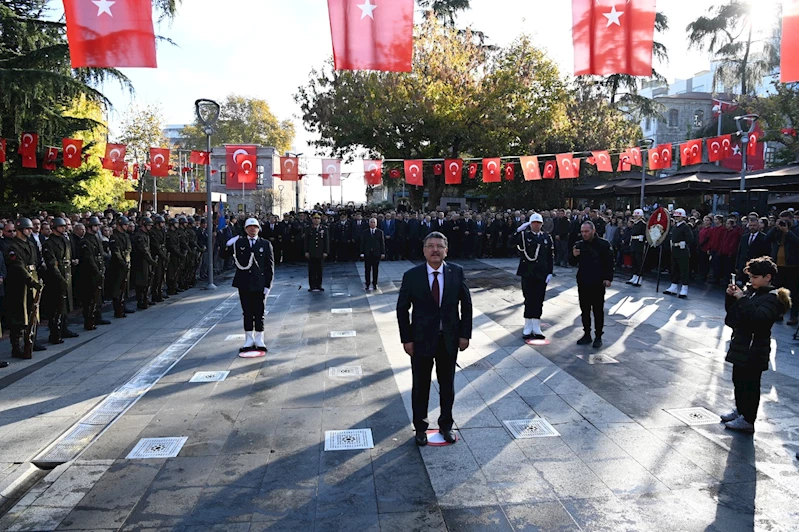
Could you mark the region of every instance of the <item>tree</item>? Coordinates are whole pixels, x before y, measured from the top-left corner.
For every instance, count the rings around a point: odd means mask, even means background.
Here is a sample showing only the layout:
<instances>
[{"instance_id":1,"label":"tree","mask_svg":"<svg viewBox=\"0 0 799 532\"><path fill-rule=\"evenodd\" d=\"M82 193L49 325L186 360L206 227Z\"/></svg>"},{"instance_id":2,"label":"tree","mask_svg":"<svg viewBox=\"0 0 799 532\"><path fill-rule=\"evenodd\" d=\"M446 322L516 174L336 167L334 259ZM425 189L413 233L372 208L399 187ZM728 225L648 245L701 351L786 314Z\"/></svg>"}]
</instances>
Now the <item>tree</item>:
<instances>
[{"instance_id":1,"label":"tree","mask_svg":"<svg viewBox=\"0 0 799 532\"><path fill-rule=\"evenodd\" d=\"M795 130L799 129L799 86L795 84L783 84L776 81L773 84L774 94L766 97L756 97L747 102L747 108L760 116L758 123L765 132L764 140L776 143L778 147L774 155L773 166L781 166L799 161L799 141L794 134L783 134L782 129Z\"/></svg>"},{"instance_id":2,"label":"tree","mask_svg":"<svg viewBox=\"0 0 799 532\"><path fill-rule=\"evenodd\" d=\"M489 156L530 153L550 131L566 119L567 90L555 64L524 35L503 50L487 50L469 30L461 31L442 25L434 16L428 16L416 30L414 71L410 73L334 72L329 62L320 70L312 70L309 83L300 88L294 99L300 104L305 127L320 138L313 143L319 151L330 156L351 157L354 151L366 149L371 156L389 159L426 159L446 157ZM434 176L432 167L428 164L424 172L431 205L437 205L444 189L444 176ZM420 206L423 189L412 188L411 201Z\"/></svg>"},{"instance_id":3,"label":"tree","mask_svg":"<svg viewBox=\"0 0 799 532\"><path fill-rule=\"evenodd\" d=\"M443 23L452 27L455 23L455 18L458 11L466 10L470 8L470 0L418 0L419 6L423 8L428 9Z\"/></svg>"},{"instance_id":4,"label":"tree","mask_svg":"<svg viewBox=\"0 0 799 532\"><path fill-rule=\"evenodd\" d=\"M214 142L221 144L253 144L275 147L279 153L283 153L291 149L295 133L293 124L290 120L279 121L271 111L269 105L265 100L233 95L229 95L221 105L220 117L215 127ZM202 126L196 122L182 130L183 144L185 148L206 150L206 137Z\"/></svg>"},{"instance_id":5,"label":"tree","mask_svg":"<svg viewBox=\"0 0 799 532\"><path fill-rule=\"evenodd\" d=\"M689 46L711 53L714 59L720 63L714 74L714 84L732 88L737 85L741 95L751 95L764 76L772 72L779 63L779 15L776 11L769 21L768 6L754 3L748 0L729 0L724 4L709 8L709 16L701 16L687 26ZM766 24L758 26L766 13Z\"/></svg>"},{"instance_id":6,"label":"tree","mask_svg":"<svg viewBox=\"0 0 799 532\"><path fill-rule=\"evenodd\" d=\"M64 23L53 17L47 0L15 0L0 3L0 136L11 140L8 153L16 152L14 140L23 131L39 132L42 143L40 151L47 145L58 146L64 136L80 137L87 141L86 150L91 151L94 140L105 134L102 113L111 103L96 87L103 81L116 81L131 89L129 81L121 72L113 69L71 68ZM19 157L14 157L7 165L0 165L0 209L6 212L25 211L52 203L68 208L72 199L86 191L79 184L98 175L99 167L85 165L77 170L60 169L51 173L21 168ZM154 0L153 5L162 18L172 18L176 10L176 0Z\"/></svg>"}]
</instances>

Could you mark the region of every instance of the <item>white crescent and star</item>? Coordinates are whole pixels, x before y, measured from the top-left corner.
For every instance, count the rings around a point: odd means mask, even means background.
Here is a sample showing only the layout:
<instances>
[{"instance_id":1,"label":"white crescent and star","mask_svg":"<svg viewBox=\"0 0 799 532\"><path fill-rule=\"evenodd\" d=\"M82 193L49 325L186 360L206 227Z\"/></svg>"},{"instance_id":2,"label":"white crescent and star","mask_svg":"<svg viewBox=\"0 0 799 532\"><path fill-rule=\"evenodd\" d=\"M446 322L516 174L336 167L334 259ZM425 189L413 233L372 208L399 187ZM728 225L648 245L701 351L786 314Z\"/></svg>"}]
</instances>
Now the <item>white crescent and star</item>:
<instances>
[{"instance_id":1,"label":"white crescent and star","mask_svg":"<svg viewBox=\"0 0 799 532\"><path fill-rule=\"evenodd\" d=\"M65 152L66 150L67 157L72 158L77 152L77 147L73 144L71 144L67 145Z\"/></svg>"},{"instance_id":2,"label":"white crescent and star","mask_svg":"<svg viewBox=\"0 0 799 532\"><path fill-rule=\"evenodd\" d=\"M32 142L33 141L33 137L31 134L27 133L23 135L23 143L25 146L29 146Z\"/></svg>"},{"instance_id":3,"label":"white crescent and star","mask_svg":"<svg viewBox=\"0 0 799 532\"><path fill-rule=\"evenodd\" d=\"M497 164L495 161L491 161L487 163L487 167L492 174L494 173L498 165ZM492 168L493 165L493 170Z\"/></svg>"},{"instance_id":4,"label":"white crescent and star","mask_svg":"<svg viewBox=\"0 0 799 532\"><path fill-rule=\"evenodd\" d=\"M365 3L356 6L362 11L361 16L361 20L367 17L367 16L373 20L374 20L374 16L373 11L379 6L371 4L370 0L365 0Z\"/></svg>"},{"instance_id":5,"label":"white crescent and star","mask_svg":"<svg viewBox=\"0 0 799 532\"><path fill-rule=\"evenodd\" d=\"M740 147L736 145L736 146L733 147L733 155L740 155Z\"/></svg>"},{"instance_id":6,"label":"white crescent and star","mask_svg":"<svg viewBox=\"0 0 799 532\"><path fill-rule=\"evenodd\" d=\"M454 174L458 172L459 168L459 166L457 163L453 162L451 164L450 162L449 168L450 172Z\"/></svg>"},{"instance_id":7,"label":"white crescent and star","mask_svg":"<svg viewBox=\"0 0 799 532\"><path fill-rule=\"evenodd\" d=\"M614 5L609 13L602 13L603 16L607 18L607 28L614 24L621 27L620 18L624 13L624 11L617 11L615 5Z\"/></svg>"},{"instance_id":8,"label":"white crescent and star","mask_svg":"<svg viewBox=\"0 0 799 532\"><path fill-rule=\"evenodd\" d=\"M326 167L325 171L330 174L338 173L338 169L336 165L330 164ZM329 170L333 169L332 170L332 171Z\"/></svg>"},{"instance_id":9,"label":"white crescent and star","mask_svg":"<svg viewBox=\"0 0 799 532\"><path fill-rule=\"evenodd\" d=\"M165 156L159 153L154 156L153 161L154 162L155 162L157 167L160 167L161 165L165 160ZM160 163L159 161L160 158Z\"/></svg>"},{"instance_id":10,"label":"white crescent and star","mask_svg":"<svg viewBox=\"0 0 799 532\"><path fill-rule=\"evenodd\" d=\"M374 163L370 163L367 168L367 171L370 172L376 171L378 168L376 164Z\"/></svg>"},{"instance_id":11,"label":"white crescent and star","mask_svg":"<svg viewBox=\"0 0 799 532\"><path fill-rule=\"evenodd\" d=\"M418 174L418 173L420 169L418 165L414 164L411 164L409 168L410 172L414 175Z\"/></svg>"},{"instance_id":12,"label":"white crescent and star","mask_svg":"<svg viewBox=\"0 0 799 532\"><path fill-rule=\"evenodd\" d=\"M240 166L244 171L245 169L245 175L247 172L248 174L250 169L252 169L253 165L252 161L248 160L244 160L241 164Z\"/></svg>"},{"instance_id":13,"label":"white crescent and star","mask_svg":"<svg viewBox=\"0 0 799 532\"><path fill-rule=\"evenodd\" d=\"M665 149L662 151L662 155L664 159L665 160L669 160L671 157L671 150L669 149Z\"/></svg>"},{"instance_id":14,"label":"white crescent and star","mask_svg":"<svg viewBox=\"0 0 799 532\"><path fill-rule=\"evenodd\" d=\"M97 6L98 10L97 17L98 17L104 13L106 13L113 18L113 14L110 8L117 2L108 0L91 0Z\"/></svg>"},{"instance_id":15,"label":"white crescent and star","mask_svg":"<svg viewBox=\"0 0 799 532\"><path fill-rule=\"evenodd\" d=\"M248 154L247 150L243 149L237 149L233 154L233 159L236 164L238 164L239 160L239 155L248 155Z\"/></svg>"},{"instance_id":16,"label":"white crescent and star","mask_svg":"<svg viewBox=\"0 0 799 532\"><path fill-rule=\"evenodd\" d=\"M293 173L294 171L295 163L293 159L286 159L283 164L284 168L285 169L287 173Z\"/></svg>"},{"instance_id":17,"label":"white crescent and star","mask_svg":"<svg viewBox=\"0 0 799 532\"><path fill-rule=\"evenodd\" d=\"M718 141L715 141L711 143L711 148L714 153L718 153L720 149L720 145Z\"/></svg>"},{"instance_id":18,"label":"white crescent and star","mask_svg":"<svg viewBox=\"0 0 799 532\"><path fill-rule=\"evenodd\" d=\"M528 161L526 165L526 168L530 170L532 170L534 166L534 162L532 161Z\"/></svg>"},{"instance_id":19,"label":"white crescent and star","mask_svg":"<svg viewBox=\"0 0 799 532\"><path fill-rule=\"evenodd\" d=\"M115 161L120 157L121 153L119 149L115 148L108 153L113 161Z\"/></svg>"}]
</instances>

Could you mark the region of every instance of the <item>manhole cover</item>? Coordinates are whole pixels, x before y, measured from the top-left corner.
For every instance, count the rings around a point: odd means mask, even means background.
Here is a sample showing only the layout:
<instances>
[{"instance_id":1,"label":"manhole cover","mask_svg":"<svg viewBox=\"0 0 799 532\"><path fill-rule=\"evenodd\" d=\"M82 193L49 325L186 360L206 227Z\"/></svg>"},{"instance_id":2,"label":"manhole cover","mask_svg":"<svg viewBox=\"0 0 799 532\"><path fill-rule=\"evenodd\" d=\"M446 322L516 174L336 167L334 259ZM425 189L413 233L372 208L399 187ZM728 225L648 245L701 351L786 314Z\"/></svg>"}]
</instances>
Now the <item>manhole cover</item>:
<instances>
[{"instance_id":1,"label":"manhole cover","mask_svg":"<svg viewBox=\"0 0 799 532\"><path fill-rule=\"evenodd\" d=\"M362 368L361 366L343 366L339 367L333 367L329 368L329 377L358 377L363 375Z\"/></svg>"},{"instance_id":2,"label":"manhole cover","mask_svg":"<svg viewBox=\"0 0 799 532\"><path fill-rule=\"evenodd\" d=\"M326 431L325 436L325 451L353 450L374 448L371 429L353 429L351 430L342 430Z\"/></svg>"},{"instance_id":3,"label":"manhole cover","mask_svg":"<svg viewBox=\"0 0 799 532\"><path fill-rule=\"evenodd\" d=\"M331 309L331 313L336 314L351 314L352 312L352 308L334 308L336 309Z\"/></svg>"},{"instance_id":4,"label":"manhole cover","mask_svg":"<svg viewBox=\"0 0 799 532\"><path fill-rule=\"evenodd\" d=\"M234 334L226 336L225 341L242 341L246 338L244 334Z\"/></svg>"},{"instance_id":5,"label":"manhole cover","mask_svg":"<svg viewBox=\"0 0 799 532\"><path fill-rule=\"evenodd\" d=\"M127 459L138 459L167 458L176 457L187 440L187 437L169 437L167 438L147 438L141 439L131 452L128 454Z\"/></svg>"},{"instance_id":6,"label":"manhole cover","mask_svg":"<svg viewBox=\"0 0 799 532\"><path fill-rule=\"evenodd\" d=\"M699 425L716 424L720 422L719 416L703 407L694 407L690 408L676 409L665 410L670 414L690 426Z\"/></svg>"},{"instance_id":7,"label":"manhole cover","mask_svg":"<svg viewBox=\"0 0 799 532\"><path fill-rule=\"evenodd\" d=\"M349 330L351 331L331 331L330 333L330 337L333 338L356 337L356 331Z\"/></svg>"},{"instance_id":8,"label":"manhole cover","mask_svg":"<svg viewBox=\"0 0 799 532\"><path fill-rule=\"evenodd\" d=\"M193 375L189 382L195 383L200 382L217 382L222 381L226 379L230 372L228 371L218 371L216 372L198 372Z\"/></svg>"},{"instance_id":9,"label":"manhole cover","mask_svg":"<svg viewBox=\"0 0 799 532\"><path fill-rule=\"evenodd\" d=\"M465 370L484 370L493 369L493 365L489 362L485 360L479 360L463 368Z\"/></svg>"},{"instance_id":10,"label":"manhole cover","mask_svg":"<svg viewBox=\"0 0 799 532\"><path fill-rule=\"evenodd\" d=\"M615 359L611 357L606 355L596 354L591 354L587 355L577 355L577 357L585 361L590 365L601 364L618 364L619 362Z\"/></svg>"},{"instance_id":11,"label":"manhole cover","mask_svg":"<svg viewBox=\"0 0 799 532\"><path fill-rule=\"evenodd\" d=\"M561 435L544 418L535 418L524 420L507 420L503 422L514 437L518 439L524 439L546 437L557 437Z\"/></svg>"}]
</instances>

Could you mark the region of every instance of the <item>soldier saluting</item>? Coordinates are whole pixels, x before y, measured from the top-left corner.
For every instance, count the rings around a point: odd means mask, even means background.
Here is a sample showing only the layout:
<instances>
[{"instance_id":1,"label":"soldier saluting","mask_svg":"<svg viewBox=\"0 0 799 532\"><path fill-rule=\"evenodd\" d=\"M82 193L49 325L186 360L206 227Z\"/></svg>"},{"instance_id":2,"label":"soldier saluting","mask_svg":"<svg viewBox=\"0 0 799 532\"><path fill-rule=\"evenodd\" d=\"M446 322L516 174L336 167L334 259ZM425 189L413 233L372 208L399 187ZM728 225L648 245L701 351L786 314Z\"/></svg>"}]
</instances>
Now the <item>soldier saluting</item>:
<instances>
[{"instance_id":1,"label":"soldier saluting","mask_svg":"<svg viewBox=\"0 0 799 532\"><path fill-rule=\"evenodd\" d=\"M47 267L46 274L46 279L48 287L46 303L49 311L49 341L54 344L63 343L63 338L73 338L79 335L68 329L65 317L70 309L72 298L72 247L70 239L66 234L67 224L64 219L57 217L52 222L53 234L43 242L42 249L43 258Z\"/></svg>"},{"instance_id":2,"label":"soldier saluting","mask_svg":"<svg viewBox=\"0 0 799 532\"><path fill-rule=\"evenodd\" d=\"M24 342L24 350L20 345L20 340L24 332L38 317L34 311L37 293L43 289L43 284L38 277L38 249L35 242L31 238L33 227L31 220L27 218L20 218L16 223L16 234L7 248L5 257L7 266L6 293L4 301L6 317L10 330L10 338L13 358L32 359L32 351L39 351L45 349L35 345L33 335L26 335Z\"/></svg>"},{"instance_id":3,"label":"soldier saluting","mask_svg":"<svg viewBox=\"0 0 799 532\"><path fill-rule=\"evenodd\" d=\"M520 242L517 248L521 253L520 262L516 274L522 278L522 290L524 298L524 321L523 340L545 340L542 332L540 322L547 285L551 281L554 263L554 244L550 235L542 231L543 218L540 214L536 213L531 216L530 221L521 225L517 230L517 237Z\"/></svg>"},{"instance_id":4,"label":"soldier saluting","mask_svg":"<svg viewBox=\"0 0 799 532\"><path fill-rule=\"evenodd\" d=\"M275 260L272 245L268 240L259 237L260 224L256 218L250 218L245 223L245 237L235 236L226 243L229 253L231 250L236 267L236 271L232 286L238 289L244 320L245 340L239 352L254 351L267 352L264 337L264 321L265 301L271 288L274 277Z\"/></svg>"},{"instance_id":5,"label":"soldier saluting","mask_svg":"<svg viewBox=\"0 0 799 532\"><path fill-rule=\"evenodd\" d=\"M633 214L634 222L631 232L631 248L633 263L633 277L625 283L637 287L641 286L643 263L643 259L645 248L647 225L643 218L644 213L642 209L636 209Z\"/></svg>"},{"instance_id":6,"label":"soldier saluting","mask_svg":"<svg viewBox=\"0 0 799 532\"><path fill-rule=\"evenodd\" d=\"M304 238L304 244L305 256L308 261L309 291L325 291L322 286L323 278L323 264L329 253L330 249L330 243L329 232L325 227L321 225L321 214L315 213L312 218L312 224L305 233Z\"/></svg>"}]
</instances>

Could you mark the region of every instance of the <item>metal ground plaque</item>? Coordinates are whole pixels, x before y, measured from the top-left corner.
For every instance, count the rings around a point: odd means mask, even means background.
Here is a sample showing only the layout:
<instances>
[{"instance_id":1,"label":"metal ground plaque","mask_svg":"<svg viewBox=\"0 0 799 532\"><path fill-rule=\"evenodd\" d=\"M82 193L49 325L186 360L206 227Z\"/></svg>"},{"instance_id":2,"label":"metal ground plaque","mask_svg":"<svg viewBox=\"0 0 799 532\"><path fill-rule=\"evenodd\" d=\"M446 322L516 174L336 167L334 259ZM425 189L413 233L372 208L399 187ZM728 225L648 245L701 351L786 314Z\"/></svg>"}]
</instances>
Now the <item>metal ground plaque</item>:
<instances>
[{"instance_id":1,"label":"metal ground plaque","mask_svg":"<svg viewBox=\"0 0 799 532\"><path fill-rule=\"evenodd\" d=\"M339 367L333 367L329 368L329 377L333 378L340 377L359 377L363 375L362 366L341 366Z\"/></svg>"},{"instance_id":2,"label":"metal ground plaque","mask_svg":"<svg viewBox=\"0 0 799 532\"><path fill-rule=\"evenodd\" d=\"M230 372L228 371L218 371L214 372L198 372L193 375L189 382L193 383L202 382L217 382L224 381Z\"/></svg>"},{"instance_id":3,"label":"metal ground plaque","mask_svg":"<svg viewBox=\"0 0 799 532\"><path fill-rule=\"evenodd\" d=\"M354 429L350 430L342 430L326 431L325 436L325 451L332 451L353 450L368 449L374 447L371 429Z\"/></svg>"},{"instance_id":4,"label":"metal ground plaque","mask_svg":"<svg viewBox=\"0 0 799 532\"><path fill-rule=\"evenodd\" d=\"M591 365L608 364L618 364L619 362L615 359L609 356L600 354L590 354L588 355L577 355L577 358L579 358Z\"/></svg>"},{"instance_id":5,"label":"metal ground plaque","mask_svg":"<svg viewBox=\"0 0 799 532\"><path fill-rule=\"evenodd\" d=\"M331 313L334 314L351 314L352 312L352 308L333 308L335 309L331 309Z\"/></svg>"},{"instance_id":6,"label":"metal ground plaque","mask_svg":"<svg viewBox=\"0 0 799 532\"><path fill-rule=\"evenodd\" d=\"M226 336L225 341L242 341L246 338L244 334L234 334Z\"/></svg>"},{"instance_id":7,"label":"metal ground plaque","mask_svg":"<svg viewBox=\"0 0 799 532\"><path fill-rule=\"evenodd\" d=\"M545 437L558 437L560 435L552 425L543 418L533 418L535 419L517 420L506 420L502 422L516 439L525 439Z\"/></svg>"},{"instance_id":8,"label":"metal ground plaque","mask_svg":"<svg viewBox=\"0 0 799 532\"><path fill-rule=\"evenodd\" d=\"M713 424L718 424L720 421L720 417L716 414L702 407L693 407L691 408L676 409L664 410L668 413L690 426Z\"/></svg>"},{"instance_id":9,"label":"metal ground plaque","mask_svg":"<svg viewBox=\"0 0 799 532\"><path fill-rule=\"evenodd\" d=\"M356 331L349 330L351 331L331 331L330 334L330 338L336 338L355 337L356 335Z\"/></svg>"},{"instance_id":10,"label":"metal ground plaque","mask_svg":"<svg viewBox=\"0 0 799 532\"><path fill-rule=\"evenodd\" d=\"M166 438L143 438L139 442L128 455L126 459L140 459L169 458L177 456L187 440L187 437L170 437Z\"/></svg>"}]
</instances>

